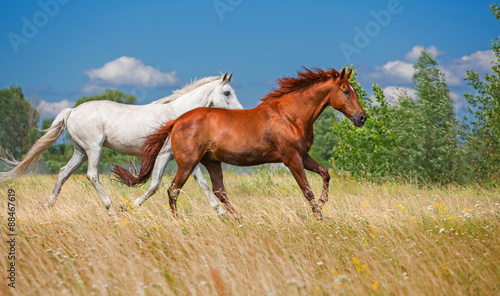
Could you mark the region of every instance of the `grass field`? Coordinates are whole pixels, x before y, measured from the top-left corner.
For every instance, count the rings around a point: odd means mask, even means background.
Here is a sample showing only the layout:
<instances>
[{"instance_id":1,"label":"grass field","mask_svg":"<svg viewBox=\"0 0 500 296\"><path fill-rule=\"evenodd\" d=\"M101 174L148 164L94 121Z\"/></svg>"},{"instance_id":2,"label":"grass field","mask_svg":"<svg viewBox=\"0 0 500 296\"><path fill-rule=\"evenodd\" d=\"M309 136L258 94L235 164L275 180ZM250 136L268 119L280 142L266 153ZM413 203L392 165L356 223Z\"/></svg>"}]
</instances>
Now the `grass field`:
<instances>
[{"instance_id":1,"label":"grass field","mask_svg":"<svg viewBox=\"0 0 500 296\"><path fill-rule=\"evenodd\" d=\"M174 220L169 211L165 185L139 209L108 216L98 195L84 176L72 176L65 185L55 206L47 210L41 209L37 203L48 198L55 182L55 176L30 175L13 182L0 185L2 207L0 213L3 225L1 249L0 295L455 295L500 295L500 191L471 187L420 188L407 184L377 184L332 177L329 200L323 211L325 219L319 222L312 216L310 208L289 173L265 171L247 175L225 174L225 183L230 198L242 217L241 221L218 217L191 177L179 198L180 217ZM8 188L16 191L16 289L8 287L7 275L8 257L7 200ZM102 183L115 204L140 196L147 188L128 188L101 176ZM320 176L308 175L317 197L321 189ZM164 181L169 182L172 176L165 176Z\"/></svg>"}]
</instances>

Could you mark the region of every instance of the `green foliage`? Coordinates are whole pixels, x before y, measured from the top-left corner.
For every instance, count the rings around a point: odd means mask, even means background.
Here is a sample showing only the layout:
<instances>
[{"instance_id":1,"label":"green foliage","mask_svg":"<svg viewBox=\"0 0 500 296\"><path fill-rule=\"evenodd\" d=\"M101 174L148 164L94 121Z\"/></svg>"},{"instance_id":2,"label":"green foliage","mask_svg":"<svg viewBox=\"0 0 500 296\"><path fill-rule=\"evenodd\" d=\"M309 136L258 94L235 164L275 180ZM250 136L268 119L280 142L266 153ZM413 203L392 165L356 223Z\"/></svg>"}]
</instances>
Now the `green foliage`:
<instances>
[{"instance_id":1,"label":"green foliage","mask_svg":"<svg viewBox=\"0 0 500 296\"><path fill-rule=\"evenodd\" d=\"M386 101L382 90L377 84L373 84L374 101L367 97L366 93L355 79L355 75L351 77L351 81L368 116L365 126L361 128L354 127L352 123L345 119L333 124L333 130L339 139L339 143L334 149L334 156L332 160L338 169L346 170L355 175L366 175L378 178L385 178L401 175L420 180L445 181L456 180L457 167L454 162L459 154L458 131L458 121L453 112L452 101L442 73L437 63L429 53L424 51L415 65L415 75L413 79L417 93L417 99L411 98L404 93L400 93L398 105L389 105Z\"/></svg>"},{"instance_id":2,"label":"green foliage","mask_svg":"<svg viewBox=\"0 0 500 296\"><path fill-rule=\"evenodd\" d=\"M1 89L0 92L0 149L2 150L9 149L16 158L20 158L27 150L28 144L28 135L31 129L36 128L39 115L35 108L32 107L30 103L26 101L23 93L21 87L14 85L9 88Z\"/></svg>"},{"instance_id":3,"label":"green foliage","mask_svg":"<svg viewBox=\"0 0 500 296\"><path fill-rule=\"evenodd\" d=\"M336 110L330 107L325 109L315 122L314 127L314 134L315 136L314 141L309 153L319 164L326 168L334 168L329 160L333 155L333 147L337 144L338 140L336 136L331 132L331 127L333 123L339 120Z\"/></svg>"},{"instance_id":4,"label":"green foliage","mask_svg":"<svg viewBox=\"0 0 500 296\"><path fill-rule=\"evenodd\" d=\"M373 87L375 103L369 98L356 80L355 70L350 79L351 83L355 89L366 113L368 117L364 127L360 128L355 127L349 120L345 119L334 123L332 127L332 131L339 139L338 145L334 147L334 156L331 160L337 169L342 169L357 174L366 174L373 175L377 177L383 177L391 173L392 155L391 151L395 140L395 137L387 124L390 120L389 106L384 97L382 90L378 85L374 84Z\"/></svg>"},{"instance_id":5,"label":"green foliage","mask_svg":"<svg viewBox=\"0 0 500 296\"><path fill-rule=\"evenodd\" d=\"M127 104L135 104L137 100L137 98L135 95L125 94L118 90L108 90L110 89L106 90L102 93L92 96L84 96L77 100L77 101L74 107L76 107L79 105L89 101L102 100L106 100Z\"/></svg>"},{"instance_id":6,"label":"green foliage","mask_svg":"<svg viewBox=\"0 0 500 296\"><path fill-rule=\"evenodd\" d=\"M458 140L459 130L459 121L453 111L453 102L449 94L449 90L446 84L444 75L441 71L438 64L429 52L424 50L414 66L415 72L413 79L417 96L414 106L402 104L398 105L405 110L416 108L413 118L403 117L398 118L404 128L400 129L403 135L407 137L405 141L402 141L398 155L402 155L410 158L414 161L407 162L402 171L415 172L421 180L427 177L434 181L444 181L455 180L459 161L459 144ZM412 123L404 121L409 119L413 119Z\"/></svg>"},{"instance_id":7,"label":"green foliage","mask_svg":"<svg viewBox=\"0 0 500 296\"><path fill-rule=\"evenodd\" d=\"M469 85L475 89L476 94L464 94L465 100L473 107L469 107L469 111L474 117L471 122L471 127L467 135L467 150L470 155L469 167L470 167L474 178L484 179L499 178L500 166L500 36L492 41L491 48L495 53L497 59L492 63L493 74L485 74L484 82L475 71L469 70L465 79ZM493 4L490 9L497 20L500 20L500 10L497 4Z\"/></svg>"}]
</instances>

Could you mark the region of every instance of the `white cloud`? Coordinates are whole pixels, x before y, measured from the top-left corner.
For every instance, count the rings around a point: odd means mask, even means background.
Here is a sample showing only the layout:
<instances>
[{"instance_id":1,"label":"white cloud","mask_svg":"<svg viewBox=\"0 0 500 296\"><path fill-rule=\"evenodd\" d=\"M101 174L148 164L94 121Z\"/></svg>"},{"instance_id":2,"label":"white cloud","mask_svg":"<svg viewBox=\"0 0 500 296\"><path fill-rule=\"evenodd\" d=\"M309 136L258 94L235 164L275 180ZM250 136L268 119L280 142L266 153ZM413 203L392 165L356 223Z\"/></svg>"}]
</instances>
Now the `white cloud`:
<instances>
[{"instance_id":1,"label":"white cloud","mask_svg":"<svg viewBox=\"0 0 500 296\"><path fill-rule=\"evenodd\" d=\"M53 118L57 116L60 112L61 111L66 108L72 108L75 104L75 102L64 100L57 102L47 102L43 100L42 99L36 108L39 113L41 117Z\"/></svg>"},{"instance_id":2,"label":"white cloud","mask_svg":"<svg viewBox=\"0 0 500 296\"><path fill-rule=\"evenodd\" d=\"M388 104L393 105L397 104L398 102L398 98L403 95L406 95L410 97L415 98L416 96L416 92L413 88L405 87L387 86L382 89L386 100ZM374 96L372 95L371 97L373 102L374 100Z\"/></svg>"},{"instance_id":3,"label":"white cloud","mask_svg":"<svg viewBox=\"0 0 500 296\"><path fill-rule=\"evenodd\" d=\"M432 45L426 48L420 45L416 45L405 55L405 59L410 62L416 62L421 55L421 52L425 49L428 51L435 57L439 56L444 54L444 52L440 51L435 47L437 46Z\"/></svg>"},{"instance_id":4,"label":"white cloud","mask_svg":"<svg viewBox=\"0 0 500 296\"><path fill-rule=\"evenodd\" d=\"M376 67L374 71L366 76L371 80L381 84L410 84L414 73L413 64L421 54L422 50L427 49L434 57L441 56L445 53L439 50L433 45L426 48L420 45L416 45L406 54L404 60L399 60L389 61L382 66ZM477 72L481 75L491 72L491 62L497 58L492 50L477 51L476 52L457 59L450 59L440 63L441 70L445 76L447 84L451 86L456 86L463 85L466 74L466 70L473 70Z\"/></svg>"},{"instance_id":5,"label":"white cloud","mask_svg":"<svg viewBox=\"0 0 500 296\"><path fill-rule=\"evenodd\" d=\"M449 61L442 66L441 68L446 78L446 82L450 85L461 85L465 82L463 80L466 75L466 70L473 70L482 74L490 72L492 67L491 62L495 60L496 56L492 50L488 50L484 51L477 51L469 55L464 56L460 58Z\"/></svg>"},{"instance_id":6,"label":"white cloud","mask_svg":"<svg viewBox=\"0 0 500 296\"><path fill-rule=\"evenodd\" d=\"M453 106L455 110L459 110L465 105L465 101L464 97L455 92L450 91L450 93L449 94L453 102Z\"/></svg>"},{"instance_id":7,"label":"white cloud","mask_svg":"<svg viewBox=\"0 0 500 296\"><path fill-rule=\"evenodd\" d=\"M383 72L384 72L389 75L398 76L406 80L411 81L411 77L412 78L414 73L413 64L404 62L405 61L390 61L383 66L382 65Z\"/></svg>"},{"instance_id":8,"label":"white cloud","mask_svg":"<svg viewBox=\"0 0 500 296\"><path fill-rule=\"evenodd\" d=\"M407 95L410 97L415 98L416 96L416 92L417 91L412 88L406 87L401 87L390 86L383 88L383 91L387 101L393 104L397 103L399 97L403 95Z\"/></svg>"},{"instance_id":9,"label":"white cloud","mask_svg":"<svg viewBox=\"0 0 500 296\"><path fill-rule=\"evenodd\" d=\"M131 57L123 56L105 64L102 68L86 70L83 73L90 78L90 82L82 88L82 92L92 92L99 88L95 86L115 85L113 86L135 86L149 88L176 86L180 84L180 80L175 70L168 73L161 72L159 69L146 65L141 60Z\"/></svg>"},{"instance_id":10,"label":"white cloud","mask_svg":"<svg viewBox=\"0 0 500 296\"><path fill-rule=\"evenodd\" d=\"M378 81L389 81L393 83L410 83L414 72L413 64L398 60L396 61L390 61L380 67L377 67L374 72L370 75L373 80Z\"/></svg>"}]
</instances>

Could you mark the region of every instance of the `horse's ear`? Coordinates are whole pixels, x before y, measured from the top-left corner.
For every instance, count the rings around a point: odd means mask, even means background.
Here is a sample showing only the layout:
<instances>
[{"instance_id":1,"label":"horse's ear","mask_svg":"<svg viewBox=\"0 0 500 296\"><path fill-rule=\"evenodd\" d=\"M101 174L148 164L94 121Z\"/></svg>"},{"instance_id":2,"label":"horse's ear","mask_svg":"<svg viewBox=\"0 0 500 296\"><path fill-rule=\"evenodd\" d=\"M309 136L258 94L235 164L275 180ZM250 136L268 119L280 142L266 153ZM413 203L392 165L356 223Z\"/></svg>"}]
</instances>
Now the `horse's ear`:
<instances>
[{"instance_id":1,"label":"horse's ear","mask_svg":"<svg viewBox=\"0 0 500 296\"><path fill-rule=\"evenodd\" d=\"M233 73L231 72L227 78L227 83L231 83L230 82L232 78Z\"/></svg>"},{"instance_id":2,"label":"horse's ear","mask_svg":"<svg viewBox=\"0 0 500 296\"><path fill-rule=\"evenodd\" d=\"M225 84L227 79L227 73L226 71L221 79L221 84Z\"/></svg>"},{"instance_id":3,"label":"horse's ear","mask_svg":"<svg viewBox=\"0 0 500 296\"><path fill-rule=\"evenodd\" d=\"M345 68L343 68L340 74L340 78L339 76L340 80L344 79L345 73Z\"/></svg>"},{"instance_id":4,"label":"horse's ear","mask_svg":"<svg viewBox=\"0 0 500 296\"><path fill-rule=\"evenodd\" d=\"M345 75L347 81L350 77L352 72L352 67L349 72Z\"/></svg>"}]
</instances>

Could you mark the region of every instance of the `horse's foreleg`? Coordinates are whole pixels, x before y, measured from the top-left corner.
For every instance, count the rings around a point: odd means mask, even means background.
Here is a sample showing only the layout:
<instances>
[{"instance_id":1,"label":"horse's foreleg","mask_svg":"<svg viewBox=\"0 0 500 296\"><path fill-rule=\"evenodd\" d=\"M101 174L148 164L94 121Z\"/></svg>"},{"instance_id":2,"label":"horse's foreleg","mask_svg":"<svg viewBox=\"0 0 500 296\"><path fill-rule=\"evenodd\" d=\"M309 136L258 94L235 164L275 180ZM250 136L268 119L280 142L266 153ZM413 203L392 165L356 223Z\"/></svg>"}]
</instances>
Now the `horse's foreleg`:
<instances>
[{"instance_id":1,"label":"horse's foreleg","mask_svg":"<svg viewBox=\"0 0 500 296\"><path fill-rule=\"evenodd\" d=\"M151 177L151 181L150 186L148 190L145 194L138 198L133 202L134 206L139 206L147 200L151 196L155 194L159 188L164 171L167 165L173 157L172 151L170 145L164 147L158 156L155 162L154 168Z\"/></svg>"},{"instance_id":2,"label":"horse's foreleg","mask_svg":"<svg viewBox=\"0 0 500 296\"><path fill-rule=\"evenodd\" d=\"M220 216L226 213L226 211L222 208L217 200L210 190L210 188L201 170L199 165L198 164L193 172L193 176L198 183L201 188L204 192L207 197L210 204L217 212Z\"/></svg>"},{"instance_id":3,"label":"horse's foreleg","mask_svg":"<svg viewBox=\"0 0 500 296\"><path fill-rule=\"evenodd\" d=\"M95 148L86 150L88 161L87 179L89 180L96 190L102 199L107 210L108 210L109 214L113 213L112 205L112 201L105 192L100 183L99 178L98 169L101 155L102 151L102 147Z\"/></svg>"},{"instance_id":4,"label":"horse's foreleg","mask_svg":"<svg viewBox=\"0 0 500 296\"><path fill-rule=\"evenodd\" d=\"M59 175L55 185L52 193L48 201L44 203L40 202L41 206L45 207L49 207L53 206L56 202L59 194L63 185L70 175L80 167L85 161L87 157L83 149L74 142L73 141L74 148L74 152L72 157L66 165L60 169Z\"/></svg>"},{"instance_id":5,"label":"horse's foreleg","mask_svg":"<svg viewBox=\"0 0 500 296\"><path fill-rule=\"evenodd\" d=\"M321 209L328 200L328 196L330 176L328 171L323 167L316 162L309 154L306 154L303 159L304 168L308 170L316 173L320 175L323 179L323 190L320 198L318 204Z\"/></svg>"},{"instance_id":6,"label":"horse's foreleg","mask_svg":"<svg viewBox=\"0 0 500 296\"><path fill-rule=\"evenodd\" d=\"M287 166L303 192L304 196L308 201L312 209L313 213L317 219L322 219L322 216L320 208L316 202L315 203L314 195L311 189L305 174L304 167L303 159L297 154L284 160L284 164Z\"/></svg>"},{"instance_id":7,"label":"horse's foreleg","mask_svg":"<svg viewBox=\"0 0 500 296\"><path fill-rule=\"evenodd\" d=\"M236 220L240 219L240 215L237 212L232 204L229 200L227 196L223 182L223 175L221 165L221 163L212 161L208 162L202 162L207 169L209 173L212 183L212 188L214 193L217 197L224 205L226 208Z\"/></svg>"}]
</instances>

